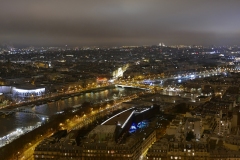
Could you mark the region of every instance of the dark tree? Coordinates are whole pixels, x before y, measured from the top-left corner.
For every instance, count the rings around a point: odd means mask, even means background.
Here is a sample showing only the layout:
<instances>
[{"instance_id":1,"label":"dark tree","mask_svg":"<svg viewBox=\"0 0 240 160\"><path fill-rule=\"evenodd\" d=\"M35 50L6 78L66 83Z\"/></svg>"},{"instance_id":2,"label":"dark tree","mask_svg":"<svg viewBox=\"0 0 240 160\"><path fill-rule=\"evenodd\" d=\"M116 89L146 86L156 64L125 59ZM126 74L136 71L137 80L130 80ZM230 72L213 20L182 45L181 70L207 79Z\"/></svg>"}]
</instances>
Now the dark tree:
<instances>
[{"instance_id":1,"label":"dark tree","mask_svg":"<svg viewBox=\"0 0 240 160\"><path fill-rule=\"evenodd\" d=\"M185 114L185 113L190 111L188 105L185 103L179 103L181 104L177 104L174 109L175 114L176 113Z\"/></svg>"},{"instance_id":2,"label":"dark tree","mask_svg":"<svg viewBox=\"0 0 240 160\"><path fill-rule=\"evenodd\" d=\"M186 137L186 141L190 141L195 138L195 136L193 132L191 131L189 132L188 132Z\"/></svg>"}]
</instances>

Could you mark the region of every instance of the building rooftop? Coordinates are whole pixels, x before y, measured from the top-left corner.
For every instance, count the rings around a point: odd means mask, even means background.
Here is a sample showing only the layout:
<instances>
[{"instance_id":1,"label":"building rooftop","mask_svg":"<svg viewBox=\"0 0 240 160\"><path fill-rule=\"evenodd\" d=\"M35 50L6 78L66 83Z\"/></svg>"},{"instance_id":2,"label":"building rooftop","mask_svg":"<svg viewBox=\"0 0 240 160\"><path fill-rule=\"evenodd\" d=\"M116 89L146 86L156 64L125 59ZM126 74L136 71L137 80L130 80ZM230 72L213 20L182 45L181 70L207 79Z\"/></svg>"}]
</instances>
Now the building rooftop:
<instances>
[{"instance_id":1,"label":"building rooftop","mask_svg":"<svg viewBox=\"0 0 240 160\"><path fill-rule=\"evenodd\" d=\"M115 132L116 126L117 125L99 125L95 127L89 134L90 135L97 134L101 134L99 133L104 134L113 134Z\"/></svg>"},{"instance_id":2,"label":"building rooftop","mask_svg":"<svg viewBox=\"0 0 240 160\"><path fill-rule=\"evenodd\" d=\"M122 112L121 112L118 114L114 115L114 116L109 118L109 119L102 123L102 124L107 125L115 125L119 124L120 125L124 124L125 121L127 121L128 117L132 114L133 110L131 109L127 110L126 110Z\"/></svg>"}]
</instances>

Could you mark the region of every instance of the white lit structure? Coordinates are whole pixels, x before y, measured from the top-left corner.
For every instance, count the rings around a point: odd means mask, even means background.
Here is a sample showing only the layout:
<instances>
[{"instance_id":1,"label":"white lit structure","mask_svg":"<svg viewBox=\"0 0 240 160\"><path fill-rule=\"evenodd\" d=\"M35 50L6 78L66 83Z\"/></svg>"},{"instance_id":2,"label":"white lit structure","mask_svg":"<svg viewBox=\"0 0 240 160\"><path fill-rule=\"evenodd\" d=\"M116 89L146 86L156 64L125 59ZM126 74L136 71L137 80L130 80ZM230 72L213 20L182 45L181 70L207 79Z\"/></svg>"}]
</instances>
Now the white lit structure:
<instances>
[{"instance_id":1,"label":"white lit structure","mask_svg":"<svg viewBox=\"0 0 240 160\"><path fill-rule=\"evenodd\" d=\"M113 71L112 75L114 79L115 78L122 77L124 72L126 71L129 66L129 64L124 64L123 66L118 68L114 71Z\"/></svg>"},{"instance_id":2,"label":"white lit structure","mask_svg":"<svg viewBox=\"0 0 240 160\"><path fill-rule=\"evenodd\" d=\"M10 93L11 91L11 86L0 86L0 92L6 94Z\"/></svg>"},{"instance_id":3,"label":"white lit structure","mask_svg":"<svg viewBox=\"0 0 240 160\"><path fill-rule=\"evenodd\" d=\"M41 88L30 85L24 86L25 85L21 86L1 86L0 89L0 93L7 94L11 94L13 98L14 97L20 97L24 98L31 97L39 97L44 95L45 93L45 88Z\"/></svg>"},{"instance_id":4,"label":"white lit structure","mask_svg":"<svg viewBox=\"0 0 240 160\"><path fill-rule=\"evenodd\" d=\"M23 88L12 87L12 94L13 96L22 97L37 97L41 96L45 94L45 88L30 88L26 89L28 88L22 89Z\"/></svg>"},{"instance_id":5,"label":"white lit structure","mask_svg":"<svg viewBox=\"0 0 240 160\"><path fill-rule=\"evenodd\" d=\"M106 120L102 123L100 124L103 125L110 120L119 115L125 112L135 108L136 107L132 107L130 108L125 110L113 116Z\"/></svg>"},{"instance_id":6,"label":"white lit structure","mask_svg":"<svg viewBox=\"0 0 240 160\"><path fill-rule=\"evenodd\" d=\"M112 75L113 75L114 78L122 77L123 76L123 72L124 72L122 68L123 67L119 67L118 69L114 71Z\"/></svg>"}]
</instances>

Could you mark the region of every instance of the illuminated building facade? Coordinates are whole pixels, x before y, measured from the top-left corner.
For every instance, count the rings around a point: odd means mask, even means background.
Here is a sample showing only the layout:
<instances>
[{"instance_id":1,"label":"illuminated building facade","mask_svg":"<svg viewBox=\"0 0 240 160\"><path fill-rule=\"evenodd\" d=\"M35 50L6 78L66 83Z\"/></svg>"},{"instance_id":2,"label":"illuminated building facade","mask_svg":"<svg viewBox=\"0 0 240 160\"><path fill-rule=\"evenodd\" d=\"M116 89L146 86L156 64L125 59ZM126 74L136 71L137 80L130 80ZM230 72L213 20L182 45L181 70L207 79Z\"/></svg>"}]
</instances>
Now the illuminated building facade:
<instances>
[{"instance_id":1,"label":"illuminated building facade","mask_svg":"<svg viewBox=\"0 0 240 160\"><path fill-rule=\"evenodd\" d=\"M19 97L23 98L34 97L39 97L44 95L45 93L45 89L43 86L42 88L28 85L29 86L20 85L22 86L1 86L0 89L0 93L9 94L11 94L13 98L14 97Z\"/></svg>"},{"instance_id":2,"label":"illuminated building facade","mask_svg":"<svg viewBox=\"0 0 240 160\"><path fill-rule=\"evenodd\" d=\"M215 122L216 128L215 126L214 133L216 133L218 135L222 136L226 136L230 134L231 128L231 121L228 117L224 116L223 117L222 109L219 114L219 116L218 114L215 118Z\"/></svg>"},{"instance_id":3,"label":"illuminated building facade","mask_svg":"<svg viewBox=\"0 0 240 160\"><path fill-rule=\"evenodd\" d=\"M85 142L84 140L83 147L83 152L82 157L87 160L95 159L98 160L108 159L115 160L127 159L131 160L135 160L140 158L147 150L156 140L156 132L152 129L145 129L144 132L137 131L129 137L125 138L120 142L120 141L115 142L115 138L114 135L116 135L116 126L108 125L101 125L96 127L93 131L89 133L88 137Z\"/></svg>"},{"instance_id":4,"label":"illuminated building facade","mask_svg":"<svg viewBox=\"0 0 240 160\"><path fill-rule=\"evenodd\" d=\"M22 88L12 87L12 94L15 98L15 96L20 97L39 97L44 95L45 93L45 88Z\"/></svg>"},{"instance_id":5,"label":"illuminated building facade","mask_svg":"<svg viewBox=\"0 0 240 160\"><path fill-rule=\"evenodd\" d=\"M120 67L113 71L112 75L114 79L115 78L122 77L124 72L126 71L129 66L129 64L125 64L121 67Z\"/></svg>"},{"instance_id":6,"label":"illuminated building facade","mask_svg":"<svg viewBox=\"0 0 240 160\"><path fill-rule=\"evenodd\" d=\"M165 136L155 143L152 146L148 151L147 154L147 159L150 160L198 160L207 160L209 157L209 145L205 142L198 142L200 141L191 142L179 141L174 138L174 136Z\"/></svg>"}]
</instances>

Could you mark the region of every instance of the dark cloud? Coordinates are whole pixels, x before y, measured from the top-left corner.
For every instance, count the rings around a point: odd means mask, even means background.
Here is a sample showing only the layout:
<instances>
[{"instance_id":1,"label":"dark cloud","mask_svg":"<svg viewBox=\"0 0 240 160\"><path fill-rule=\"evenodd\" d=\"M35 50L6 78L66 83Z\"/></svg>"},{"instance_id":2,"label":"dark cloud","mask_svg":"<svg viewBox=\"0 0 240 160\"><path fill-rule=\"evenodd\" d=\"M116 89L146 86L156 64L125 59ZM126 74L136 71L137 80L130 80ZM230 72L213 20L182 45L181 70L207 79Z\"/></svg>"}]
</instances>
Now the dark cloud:
<instances>
[{"instance_id":1,"label":"dark cloud","mask_svg":"<svg viewBox=\"0 0 240 160\"><path fill-rule=\"evenodd\" d=\"M17 1L15 0L0 0L0 42L11 42L17 45L64 45L64 44L81 46L84 45L132 45L155 44L159 42L164 42L168 44L239 44L240 40L240 20L239 18L240 12L239 8L240 4L240 0L196 0L192 1L188 0L137 0L123 0L119 1L107 0L90 0L86 1L80 0L40 0L42 1L26 0Z\"/></svg>"}]
</instances>

